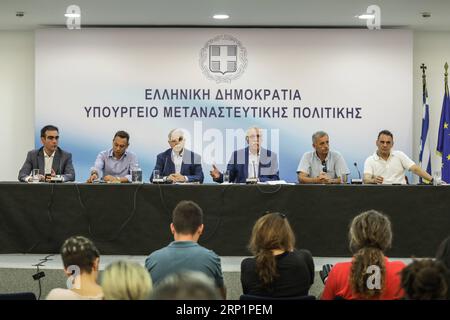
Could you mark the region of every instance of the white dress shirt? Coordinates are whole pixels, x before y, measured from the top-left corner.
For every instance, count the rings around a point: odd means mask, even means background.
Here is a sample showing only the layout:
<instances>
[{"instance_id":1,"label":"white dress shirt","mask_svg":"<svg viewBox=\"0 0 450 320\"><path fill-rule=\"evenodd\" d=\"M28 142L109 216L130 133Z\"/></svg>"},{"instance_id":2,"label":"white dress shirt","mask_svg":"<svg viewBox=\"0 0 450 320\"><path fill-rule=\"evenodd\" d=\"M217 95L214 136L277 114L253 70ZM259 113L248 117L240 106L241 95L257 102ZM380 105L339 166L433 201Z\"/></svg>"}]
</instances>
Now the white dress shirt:
<instances>
[{"instance_id":1,"label":"white dress shirt","mask_svg":"<svg viewBox=\"0 0 450 320\"><path fill-rule=\"evenodd\" d=\"M183 156L184 150L178 154L176 153L172 150L171 158L175 166L175 173L180 174L183 160ZM185 181L188 182L188 178L187 176L183 176L185 177Z\"/></svg>"},{"instance_id":2,"label":"white dress shirt","mask_svg":"<svg viewBox=\"0 0 450 320\"><path fill-rule=\"evenodd\" d=\"M175 173L179 174L181 172L181 168L183 159L183 155L181 151L180 154L175 153L172 149L172 160L175 166Z\"/></svg>"},{"instance_id":3,"label":"white dress shirt","mask_svg":"<svg viewBox=\"0 0 450 320\"><path fill-rule=\"evenodd\" d=\"M44 150L44 157L45 167L45 171L44 169L45 174L51 174L52 170L52 166L54 158L55 153L56 151L53 152L51 156L48 156L46 152Z\"/></svg>"}]
</instances>

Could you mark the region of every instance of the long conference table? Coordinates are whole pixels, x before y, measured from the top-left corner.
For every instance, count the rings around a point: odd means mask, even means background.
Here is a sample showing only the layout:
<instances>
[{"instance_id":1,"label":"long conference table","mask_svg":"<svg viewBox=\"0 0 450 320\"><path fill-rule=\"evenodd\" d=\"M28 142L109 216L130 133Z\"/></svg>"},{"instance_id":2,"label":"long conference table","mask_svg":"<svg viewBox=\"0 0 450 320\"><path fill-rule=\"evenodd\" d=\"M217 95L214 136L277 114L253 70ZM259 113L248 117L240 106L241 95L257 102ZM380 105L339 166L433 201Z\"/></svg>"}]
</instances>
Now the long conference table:
<instances>
[{"instance_id":1,"label":"long conference table","mask_svg":"<svg viewBox=\"0 0 450 320\"><path fill-rule=\"evenodd\" d=\"M267 211L277 211L286 214L296 235L296 247L309 249L315 257L342 257L351 255L348 246L348 229L351 219L360 212L374 208L390 216L393 226L393 245L386 255L394 257L433 257L440 242L450 234L450 186L438 186L318 185L163 185L141 184L30 184L10 182L0 182L0 253L58 253L61 245L66 238L75 235L81 235L91 238L96 244L102 254L127 255L145 255L168 244L173 239L170 230L171 212L180 200L193 200L203 208L205 229L199 243L223 256L240 256L251 255L247 248L254 222Z\"/></svg>"}]
</instances>

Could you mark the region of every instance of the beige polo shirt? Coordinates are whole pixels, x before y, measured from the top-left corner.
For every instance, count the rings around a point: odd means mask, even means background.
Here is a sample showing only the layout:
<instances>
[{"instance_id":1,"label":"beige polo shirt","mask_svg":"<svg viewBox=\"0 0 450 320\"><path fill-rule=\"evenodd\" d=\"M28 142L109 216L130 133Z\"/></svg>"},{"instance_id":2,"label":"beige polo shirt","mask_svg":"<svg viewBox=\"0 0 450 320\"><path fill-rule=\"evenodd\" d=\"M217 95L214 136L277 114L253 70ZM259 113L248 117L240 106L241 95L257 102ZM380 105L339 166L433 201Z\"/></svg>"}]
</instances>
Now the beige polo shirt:
<instances>
[{"instance_id":1,"label":"beige polo shirt","mask_svg":"<svg viewBox=\"0 0 450 320\"><path fill-rule=\"evenodd\" d=\"M378 156L376 152L365 160L364 167L364 174L369 174L373 176L379 176L383 177L383 184L406 184L405 171L410 169L415 163L404 153L401 151L391 151L389 158L385 160Z\"/></svg>"}]
</instances>

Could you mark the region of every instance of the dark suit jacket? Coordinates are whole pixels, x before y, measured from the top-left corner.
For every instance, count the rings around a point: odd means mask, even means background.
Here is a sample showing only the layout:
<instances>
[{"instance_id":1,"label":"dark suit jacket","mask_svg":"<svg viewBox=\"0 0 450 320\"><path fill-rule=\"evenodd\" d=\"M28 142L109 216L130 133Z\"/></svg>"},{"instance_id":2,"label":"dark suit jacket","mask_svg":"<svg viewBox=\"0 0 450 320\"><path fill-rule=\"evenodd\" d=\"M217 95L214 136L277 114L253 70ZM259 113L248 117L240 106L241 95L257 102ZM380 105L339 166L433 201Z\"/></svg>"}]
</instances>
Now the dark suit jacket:
<instances>
[{"instance_id":1,"label":"dark suit jacket","mask_svg":"<svg viewBox=\"0 0 450 320\"><path fill-rule=\"evenodd\" d=\"M71 153L66 152L58 147L55 153L52 166L53 169L57 175L62 175L65 182L75 180L75 171L72 162L72 157ZM45 170L44 151L42 146L40 149L36 149L28 152L27 157L22 167L19 172L18 179L20 181L25 181L24 179L31 174L33 169L40 169L40 174L45 175Z\"/></svg>"},{"instance_id":2,"label":"dark suit jacket","mask_svg":"<svg viewBox=\"0 0 450 320\"><path fill-rule=\"evenodd\" d=\"M234 151L228 164L227 169L230 173L230 182L239 183L245 183L248 177L249 147L235 151ZM264 182L268 181L279 180L279 176L278 161L277 154L269 150L261 148L260 153L260 161L258 171L258 175L259 181ZM219 179L214 179L214 181L219 182L223 182L223 176L222 173Z\"/></svg>"},{"instance_id":3,"label":"dark suit jacket","mask_svg":"<svg viewBox=\"0 0 450 320\"><path fill-rule=\"evenodd\" d=\"M184 148L183 155L183 159L180 174L188 177L188 182L198 182L203 183L204 177L201 164L201 156ZM162 176L168 176L171 174L175 173L175 165L171 157L172 149L170 148L165 151L157 155L157 160L155 165L154 170L159 170ZM150 178L150 182L153 178L153 173Z\"/></svg>"}]
</instances>

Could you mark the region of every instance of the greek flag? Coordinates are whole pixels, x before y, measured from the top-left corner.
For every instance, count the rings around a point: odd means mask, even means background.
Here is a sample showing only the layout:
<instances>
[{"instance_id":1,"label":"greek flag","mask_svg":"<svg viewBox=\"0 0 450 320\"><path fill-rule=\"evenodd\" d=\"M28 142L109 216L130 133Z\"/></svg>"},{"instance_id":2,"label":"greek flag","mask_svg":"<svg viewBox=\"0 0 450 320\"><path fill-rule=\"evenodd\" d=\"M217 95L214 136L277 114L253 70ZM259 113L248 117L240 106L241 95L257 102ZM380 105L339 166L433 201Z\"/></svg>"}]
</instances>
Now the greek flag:
<instances>
[{"instance_id":1,"label":"greek flag","mask_svg":"<svg viewBox=\"0 0 450 320\"><path fill-rule=\"evenodd\" d=\"M423 110L422 125L420 146L419 161L419 166L425 171L431 175L431 151L428 133L429 131L429 107L427 99L428 94L426 88L424 88L423 93ZM422 178L420 178L418 182L423 183ZM429 183L426 179L426 183Z\"/></svg>"}]
</instances>

